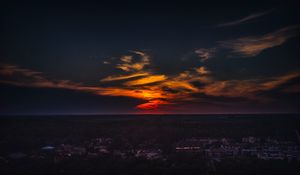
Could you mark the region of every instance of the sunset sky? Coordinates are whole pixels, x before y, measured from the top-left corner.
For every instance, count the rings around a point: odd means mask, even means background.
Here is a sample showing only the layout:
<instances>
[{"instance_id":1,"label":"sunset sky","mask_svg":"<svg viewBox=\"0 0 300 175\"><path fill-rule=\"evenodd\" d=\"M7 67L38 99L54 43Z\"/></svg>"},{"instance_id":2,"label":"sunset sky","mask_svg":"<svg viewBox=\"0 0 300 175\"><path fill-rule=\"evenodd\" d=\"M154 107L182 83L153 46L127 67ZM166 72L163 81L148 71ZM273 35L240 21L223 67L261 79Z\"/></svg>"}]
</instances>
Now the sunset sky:
<instances>
[{"instance_id":1,"label":"sunset sky","mask_svg":"<svg viewBox=\"0 0 300 175\"><path fill-rule=\"evenodd\" d=\"M125 1L89 2L85 1L68 3L57 2L20 2L8 1L1 4L0 95L0 114L124 114L187 113L191 114L222 113L272 113L283 112L292 113L299 112L300 72L299 3L295 1L283 0L271 1L202 1L196 2L180 1Z\"/></svg>"}]
</instances>

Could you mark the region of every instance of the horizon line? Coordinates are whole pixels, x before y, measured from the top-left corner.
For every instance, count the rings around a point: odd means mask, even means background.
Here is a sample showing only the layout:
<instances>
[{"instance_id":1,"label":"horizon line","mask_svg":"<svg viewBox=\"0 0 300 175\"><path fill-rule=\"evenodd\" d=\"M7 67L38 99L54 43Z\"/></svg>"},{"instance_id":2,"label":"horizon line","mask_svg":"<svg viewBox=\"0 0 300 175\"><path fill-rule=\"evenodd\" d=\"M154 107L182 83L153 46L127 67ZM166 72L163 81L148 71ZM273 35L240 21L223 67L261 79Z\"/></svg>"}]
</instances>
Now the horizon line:
<instances>
[{"instance_id":1,"label":"horizon line","mask_svg":"<svg viewBox=\"0 0 300 175\"><path fill-rule=\"evenodd\" d=\"M145 114L139 113L52 113L54 114L46 113L37 113L29 114L31 113L18 114L14 113L8 114L0 114L0 117L11 116L81 116L85 115L90 116L106 116L104 115L111 116L123 116L127 115L138 116L156 116L163 115L167 116L172 115L260 115L264 114L269 115L281 115L285 114L294 115L299 115L300 113L300 112L252 112L246 113L242 112L240 113L152 113L154 114L148 113L143 113Z\"/></svg>"}]
</instances>

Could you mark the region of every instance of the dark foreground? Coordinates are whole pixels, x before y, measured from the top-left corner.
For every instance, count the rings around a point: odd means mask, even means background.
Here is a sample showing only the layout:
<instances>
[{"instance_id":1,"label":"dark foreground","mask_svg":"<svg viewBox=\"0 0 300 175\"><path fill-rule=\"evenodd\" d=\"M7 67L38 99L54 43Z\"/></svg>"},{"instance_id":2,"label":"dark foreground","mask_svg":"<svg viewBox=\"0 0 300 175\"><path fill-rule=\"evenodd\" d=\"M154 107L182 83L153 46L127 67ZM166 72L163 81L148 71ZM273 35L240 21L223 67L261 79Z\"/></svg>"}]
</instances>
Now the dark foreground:
<instances>
[{"instance_id":1,"label":"dark foreground","mask_svg":"<svg viewBox=\"0 0 300 175\"><path fill-rule=\"evenodd\" d=\"M0 174L120 174L124 175L163 174L231 174L298 174L300 170L300 116L296 115L216 115L202 116L196 115L164 116L124 116L8 116L0 117Z\"/></svg>"}]
</instances>

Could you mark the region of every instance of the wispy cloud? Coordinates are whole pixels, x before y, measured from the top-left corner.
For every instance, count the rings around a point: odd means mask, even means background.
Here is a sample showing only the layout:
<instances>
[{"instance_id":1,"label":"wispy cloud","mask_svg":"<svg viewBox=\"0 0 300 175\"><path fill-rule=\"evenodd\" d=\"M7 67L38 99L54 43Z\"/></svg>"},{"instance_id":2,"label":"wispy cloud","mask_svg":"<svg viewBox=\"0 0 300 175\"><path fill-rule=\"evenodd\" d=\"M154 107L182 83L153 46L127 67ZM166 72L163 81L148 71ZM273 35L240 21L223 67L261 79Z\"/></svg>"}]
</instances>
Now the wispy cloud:
<instances>
[{"instance_id":1,"label":"wispy cloud","mask_svg":"<svg viewBox=\"0 0 300 175\"><path fill-rule=\"evenodd\" d=\"M289 39L293 37L299 36L299 32L300 26L296 25L297 26L291 26L280 29L274 32L270 33L260 36L251 36L225 41L223 41L219 42L220 46L224 48L232 50L233 53L246 57L251 57L255 56L259 54L263 51L270 48L281 45L287 41Z\"/></svg>"},{"instance_id":2,"label":"wispy cloud","mask_svg":"<svg viewBox=\"0 0 300 175\"><path fill-rule=\"evenodd\" d=\"M258 100L265 99L264 97L256 95L260 92L267 91L268 91L276 88L288 82L293 79L298 78L300 77L300 71L295 71L297 72L291 72L275 77L261 78L255 79L235 80L213 81L212 83L208 83L205 87L200 90L203 93L210 96L236 97L242 97L254 100Z\"/></svg>"},{"instance_id":3,"label":"wispy cloud","mask_svg":"<svg viewBox=\"0 0 300 175\"><path fill-rule=\"evenodd\" d=\"M201 67L195 68L196 72L197 72L201 75L203 75L210 74L210 70L209 72L206 67L202 66Z\"/></svg>"},{"instance_id":4,"label":"wispy cloud","mask_svg":"<svg viewBox=\"0 0 300 175\"><path fill-rule=\"evenodd\" d=\"M126 56L122 56L120 59L121 61L127 63L131 63L133 58L132 57L131 55L125 55Z\"/></svg>"},{"instance_id":5,"label":"wispy cloud","mask_svg":"<svg viewBox=\"0 0 300 175\"><path fill-rule=\"evenodd\" d=\"M111 64L111 62L107 61L103 61L103 64Z\"/></svg>"},{"instance_id":6,"label":"wispy cloud","mask_svg":"<svg viewBox=\"0 0 300 175\"><path fill-rule=\"evenodd\" d=\"M204 62L213 57L214 57L217 51L217 49L215 48L200 48L198 49L197 49L194 51L198 56L202 62Z\"/></svg>"},{"instance_id":7,"label":"wispy cloud","mask_svg":"<svg viewBox=\"0 0 300 175\"><path fill-rule=\"evenodd\" d=\"M273 9L269 10L266 10L268 11L254 13L240 19L228 22L222 23L217 25L217 27L226 27L239 25L253 20L266 15L269 14L275 10Z\"/></svg>"},{"instance_id":8,"label":"wispy cloud","mask_svg":"<svg viewBox=\"0 0 300 175\"><path fill-rule=\"evenodd\" d=\"M133 60L133 55L126 55L121 57L120 59L121 63L117 64L116 67L124 71L129 72L141 71L145 66L150 64L150 62L149 55L143 52L139 51L130 51L135 54L140 57L139 58L138 60Z\"/></svg>"},{"instance_id":9,"label":"wispy cloud","mask_svg":"<svg viewBox=\"0 0 300 175\"><path fill-rule=\"evenodd\" d=\"M144 85L147 84L159 82L166 80L168 78L164 75L149 75L149 76L135 80L129 81L125 83L125 85L130 86Z\"/></svg>"},{"instance_id":10,"label":"wispy cloud","mask_svg":"<svg viewBox=\"0 0 300 175\"><path fill-rule=\"evenodd\" d=\"M253 57L258 55L263 52L263 51L283 44L292 38L299 36L300 25L295 25L291 26L288 26L269 33L263 35L247 36L229 40L222 41L218 41L216 46L209 48L199 48L194 50L194 53L199 57L201 62L204 62L212 58L217 57L219 53L225 53L226 55L244 57Z\"/></svg>"},{"instance_id":11,"label":"wispy cloud","mask_svg":"<svg viewBox=\"0 0 300 175\"><path fill-rule=\"evenodd\" d=\"M83 86L79 83L75 83L69 80L52 80L46 77L40 72L38 72L28 69L21 68L15 65L1 64L0 67L0 77L1 75L0 83L8 84L18 86L26 87L45 88L58 88L74 90L89 91L95 91L98 89L95 87L89 87Z\"/></svg>"},{"instance_id":12,"label":"wispy cloud","mask_svg":"<svg viewBox=\"0 0 300 175\"><path fill-rule=\"evenodd\" d=\"M110 76L104 78L100 80L100 82L104 82L115 81L123 80L139 77L147 76L150 74L146 72L141 72L143 73L135 73L127 75Z\"/></svg>"}]
</instances>

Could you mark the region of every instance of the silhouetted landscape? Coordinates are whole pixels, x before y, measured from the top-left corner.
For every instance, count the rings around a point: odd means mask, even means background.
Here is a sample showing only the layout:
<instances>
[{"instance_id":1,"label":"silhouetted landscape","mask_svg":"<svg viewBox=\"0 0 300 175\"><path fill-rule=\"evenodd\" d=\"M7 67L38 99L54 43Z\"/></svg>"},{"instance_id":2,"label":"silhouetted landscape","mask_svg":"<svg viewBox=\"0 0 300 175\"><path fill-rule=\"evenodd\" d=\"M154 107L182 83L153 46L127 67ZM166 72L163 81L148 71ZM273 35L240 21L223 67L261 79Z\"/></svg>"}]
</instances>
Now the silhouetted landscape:
<instances>
[{"instance_id":1,"label":"silhouetted landscape","mask_svg":"<svg viewBox=\"0 0 300 175\"><path fill-rule=\"evenodd\" d=\"M131 115L75 116L2 116L1 121L0 160L1 174L140 174L298 174L300 169L300 148L299 142L300 120L298 115L287 114L275 115L266 114L260 115L247 115Z\"/></svg>"}]
</instances>

